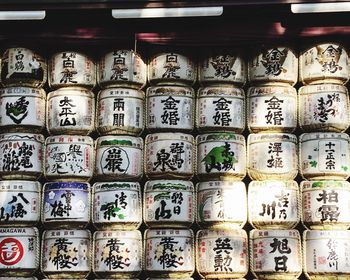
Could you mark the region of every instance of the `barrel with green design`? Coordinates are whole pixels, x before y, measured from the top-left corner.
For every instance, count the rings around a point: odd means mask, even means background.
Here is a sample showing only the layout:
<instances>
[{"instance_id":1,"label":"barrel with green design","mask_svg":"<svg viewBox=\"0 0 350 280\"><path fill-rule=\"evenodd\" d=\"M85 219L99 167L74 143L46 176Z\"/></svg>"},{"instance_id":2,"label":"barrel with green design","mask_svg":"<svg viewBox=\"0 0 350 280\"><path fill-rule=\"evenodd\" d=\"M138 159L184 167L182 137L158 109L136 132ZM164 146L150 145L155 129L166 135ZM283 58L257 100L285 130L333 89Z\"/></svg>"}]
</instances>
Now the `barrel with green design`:
<instances>
[{"instance_id":1,"label":"barrel with green design","mask_svg":"<svg viewBox=\"0 0 350 280\"><path fill-rule=\"evenodd\" d=\"M96 141L95 149L96 153L95 160L95 169L94 176L99 179L106 181L124 180L135 181L143 177L143 141L141 137L123 136L115 136L105 136L99 137Z\"/></svg>"}]
</instances>

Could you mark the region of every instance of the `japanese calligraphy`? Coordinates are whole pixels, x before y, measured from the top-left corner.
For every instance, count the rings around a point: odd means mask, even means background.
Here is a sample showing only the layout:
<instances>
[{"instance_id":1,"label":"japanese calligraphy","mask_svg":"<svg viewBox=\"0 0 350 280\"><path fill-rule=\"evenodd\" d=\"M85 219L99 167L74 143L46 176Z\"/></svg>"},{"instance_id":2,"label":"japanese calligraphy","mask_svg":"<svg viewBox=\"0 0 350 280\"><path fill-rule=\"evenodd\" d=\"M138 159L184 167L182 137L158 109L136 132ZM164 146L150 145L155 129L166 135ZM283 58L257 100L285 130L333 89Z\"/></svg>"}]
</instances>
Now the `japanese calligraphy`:
<instances>
[{"instance_id":1,"label":"japanese calligraphy","mask_svg":"<svg viewBox=\"0 0 350 280\"><path fill-rule=\"evenodd\" d=\"M124 122L125 114L124 109L125 103L123 98L115 98L113 104L114 111L115 113L113 115L113 125L116 126L124 126Z\"/></svg>"},{"instance_id":2,"label":"japanese calligraphy","mask_svg":"<svg viewBox=\"0 0 350 280\"><path fill-rule=\"evenodd\" d=\"M280 142L276 142L272 143L269 143L268 150L269 148L268 152L271 156L267 161L267 167L270 168L283 168L283 161L281 156L280 158L280 154L283 153L282 147L282 143Z\"/></svg>"},{"instance_id":3,"label":"japanese calligraphy","mask_svg":"<svg viewBox=\"0 0 350 280\"><path fill-rule=\"evenodd\" d=\"M291 194L283 192L282 190L280 195L275 195L275 200L268 204L266 203L262 203L261 205L262 211L258 214L263 217L266 216L264 215L270 216L273 221L276 217L276 208L279 212L278 218L281 219L286 219L287 217L287 210L289 206L289 195Z\"/></svg>"},{"instance_id":4,"label":"japanese calligraphy","mask_svg":"<svg viewBox=\"0 0 350 280\"><path fill-rule=\"evenodd\" d=\"M182 255L183 250L185 249L178 245L178 241L175 241L173 237L162 237L160 243L159 241L160 253L155 255L154 259L158 261L158 263L162 265L163 269L168 268L177 268L178 266L182 266L184 263L184 259Z\"/></svg>"},{"instance_id":5,"label":"japanese calligraphy","mask_svg":"<svg viewBox=\"0 0 350 280\"><path fill-rule=\"evenodd\" d=\"M16 143L12 143L12 145L5 145L3 148L3 160L2 158L3 165L2 167L3 171L17 171L21 169L21 167L25 169L29 169L33 167L33 162L32 164L31 158L33 154L33 151L35 148L33 144L28 144L24 142L21 143L17 142Z\"/></svg>"},{"instance_id":6,"label":"japanese calligraphy","mask_svg":"<svg viewBox=\"0 0 350 280\"><path fill-rule=\"evenodd\" d=\"M28 213L25 209L25 205L29 205L29 200L26 198L24 194L20 192L21 193L17 193L17 195L13 195L11 201L7 202L7 206L3 205L0 209L0 221L9 221L10 218L22 218Z\"/></svg>"},{"instance_id":7,"label":"japanese calligraphy","mask_svg":"<svg viewBox=\"0 0 350 280\"><path fill-rule=\"evenodd\" d=\"M109 78L112 80L122 80L124 81L129 80L125 77L124 76L124 72L128 71L128 67L126 65L125 61L125 57L122 57L122 54L125 55L125 52L120 53L114 52L113 55L113 62L112 69L111 69L113 73L111 77Z\"/></svg>"},{"instance_id":8,"label":"japanese calligraphy","mask_svg":"<svg viewBox=\"0 0 350 280\"><path fill-rule=\"evenodd\" d=\"M60 126L75 126L76 124L76 120L75 116L77 113L72 109L77 106L75 104L74 106L73 100L68 98L68 96L64 96L59 102L59 107L61 107L61 111L58 115L60 118Z\"/></svg>"},{"instance_id":9,"label":"japanese calligraphy","mask_svg":"<svg viewBox=\"0 0 350 280\"><path fill-rule=\"evenodd\" d=\"M27 98L24 96L22 96L13 103L6 102L6 115L10 117L13 122L17 124L21 124L21 122L25 119L28 114L28 109L29 101L25 99Z\"/></svg>"},{"instance_id":10,"label":"japanese calligraphy","mask_svg":"<svg viewBox=\"0 0 350 280\"><path fill-rule=\"evenodd\" d=\"M327 243L327 247L329 248L329 252L327 258L328 264L330 268L334 267L336 271L337 269L338 271L338 260L339 258L337 252L338 242L335 240L329 239L329 240Z\"/></svg>"},{"instance_id":11,"label":"japanese calligraphy","mask_svg":"<svg viewBox=\"0 0 350 280\"><path fill-rule=\"evenodd\" d=\"M180 102L180 100L176 100L171 96L170 96L166 99L160 102L164 104L163 109L163 114L161 115L162 123L162 124L177 125L179 120L180 120L178 112L178 105Z\"/></svg>"},{"instance_id":12,"label":"japanese calligraphy","mask_svg":"<svg viewBox=\"0 0 350 280\"><path fill-rule=\"evenodd\" d=\"M50 205L52 208L50 215L50 216L55 218L57 217L61 217L65 216L68 217L70 216L70 212L72 209L72 203L71 205L72 196L76 196L75 195L72 191L68 190L67 190L60 196L61 200L55 200L54 203L50 204Z\"/></svg>"},{"instance_id":13,"label":"japanese calligraphy","mask_svg":"<svg viewBox=\"0 0 350 280\"><path fill-rule=\"evenodd\" d=\"M178 58L176 54L169 54L167 55L166 56L166 62L164 66L165 70L165 71L162 76L162 78L167 78L178 79L181 77L177 75L177 71L181 68L179 64L178 63Z\"/></svg>"},{"instance_id":14,"label":"japanese calligraphy","mask_svg":"<svg viewBox=\"0 0 350 280\"><path fill-rule=\"evenodd\" d=\"M321 123L325 123L329 118L331 116L335 116L337 112L337 107L336 103L340 103L340 101L339 94L327 94L327 100L324 99L326 98L321 97L317 100L318 104L315 112L314 113L314 119L320 121Z\"/></svg>"},{"instance_id":15,"label":"japanese calligraphy","mask_svg":"<svg viewBox=\"0 0 350 280\"><path fill-rule=\"evenodd\" d=\"M284 101L277 98L277 97L274 96L268 100L265 100L265 103L267 103L267 108L268 112L266 116L265 114L266 122L266 124L281 125L282 125L282 121L285 119L282 116L282 109L281 104L285 102Z\"/></svg>"},{"instance_id":16,"label":"japanese calligraphy","mask_svg":"<svg viewBox=\"0 0 350 280\"><path fill-rule=\"evenodd\" d=\"M215 271L222 271L231 272L233 271L232 267L230 267L232 260L231 254L233 253L233 248L231 245L231 240L228 238L219 238L215 240L215 247L212 249L215 251L214 264L215 262L214 267Z\"/></svg>"},{"instance_id":17,"label":"japanese calligraphy","mask_svg":"<svg viewBox=\"0 0 350 280\"><path fill-rule=\"evenodd\" d=\"M104 211L103 212L104 219L111 220L111 218L113 218L117 217L122 220L125 218L125 214L120 213L123 209L125 210L128 204L127 201L127 196L123 191L120 193L116 193L115 196L115 200L110 202L106 202L105 204L101 205L100 211Z\"/></svg>"},{"instance_id":18,"label":"japanese calligraphy","mask_svg":"<svg viewBox=\"0 0 350 280\"><path fill-rule=\"evenodd\" d=\"M69 144L69 152L60 152L58 145L52 148L49 154L49 158L54 161L53 165L48 167L51 173L64 174L71 172L75 174L80 174L78 173L86 172L86 167L84 167L85 162L84 161L84 156L81 145L75 144Z\"/></svg>"},{"instance_id":19,"label":"japanese calligraphy","mask_svg":"<svg viewBox=\"0 0 350 280\"><path fill-rule=\"evenodd\" d=\"M125 267L129 267L131 263L129 258L128 255L131 251L127 248L120 249L126 245L118 239L116 238L112 238L107 241L107 243L103 250L101 260L102 261L106 264L109 270L115 269L119 269L123 270Z\"/></svg>"},{"instance_id":20,"label":"japanese calligraphy","mask_svg":"<svg viewBox=\"0 0 350 280\"><path fill-rule=\"evenodd\" d=\"M287 72L287 71L283 66L284 63L288 53L288 49L284 49L281 51L276 48L275 48L263 53L263 54L261 62L262 64L265 68L265 74L268 75L278 76L279 75L283 72Z\"/></svg>"},{"instance_id":21,"label":"japanese calligraphy","mask_svg":"<svg viewBox=\"0 0 350 280\"><path fill-rule=\"evenodd\" d=\"M336 204L337 202L338 204L338 194L337 192L333 190L328 192L325 190L323 190L322 193L319 193L319 197L315 199L324 204L322 206L318 208L318 212L322 213L321 214L321 222L327 221L328 220L332 222L333 221L337 221L340 214L339 209L339 208Z\"/></svg>"},{"instance_id":22,"label":"japanese calligraphy","mask_svg":"<svg viewBox=\"0 0 350 280\"><path fill-rule=\"evenodd\" d=\"M229 126L232 121L231 115L230 112L229 104L232 104L232 101L230 101L222 97L221 98L215 101L213 101L213 105L215 105L215 115L213 116L214 124L215 125L225 126Z\"/></svg>"},{"instance_id":23,"label":"japanese calligraphy","mask_svg":"<svg viewBox=\"0 0 350 280\"><path fill-rule=\"evenodd\" d=\"M129 167L130 161L127 152L123 149L119 147L112 147L104 151L101 161L103 173L111 172L114 173L126 173Z\"/></svg>"},{"instance_id":24,"label":"japanese calligraphy","mask_svg":"<svg viewBox=\"0 0 350 280\"><path fill-rule=\"evenodd\" d=\"M342 53L342 49L340 46L336 48L331 45L330 45L325 49L320 46L316 46L317 51L317 55L316 59L322 66L322 72L327 72L334 73L339 70L342 70L342 67L338 64L339 62L340 57Z\"/></svg>"},{"instance_id":25,"label":"japanese calligraphy","mask_svg":"<svg viewBox=\"0 0 350 280\"><path fill-rule=\"evenodd\" d=\"M173 171L181 168L184 162L183 155L185 152L184 148L184 144L185 143L182 142L178 143L172 143L169 148L169 150L163 149L159 150L156 154L156 158L157 158L156 162L153 162L153 169L154 171L158 169L159 168L163 172L169 169Z\"/></svg>"},{"instance_id":26,"label":"japanese calligraphy","mask_svg":"<svg viewBox=\"0 0 350 280\"><path fill-rule=\"evenodd\" d=\"M73 242L69 242L68 239L64 238L57 238L52 246L49 255L49 260L55 265L57 270L66 268L70 269L74 266L78 266L78 251L76 247L74 246L69 246L73 244Z\"/></svg>"},{"instance_id":27,"label":"japanese calligraphy","mask_svg":"<svg viewBox=\"0 0 350 280\"><path fill-rule=\"evenodd\" d=\"M181 207L183 200L183 193L181 192L175 192L171 195L171 197L169 193L164 193L157 195L154 200L156 201L160 199L160 205L155 211L155 219L158 220L161 218L164 219L170 219L174 213L174 215L180 215L181 211ZM166 209L167 203L167 199L168 197L170 201L171 199L171 204L173 205L172 209L168 208L169 209Z\"/></svg>"},{"instance_id":28,"label":"japanese calligraphy","mask_svg":"<svg viewBox=\"0 0 350 280\"><path fill-rule=\"evenodd\" d=\"M231 149L231 145L227 142L225 142L223 146L215 147L206 155L202 161L205 165L205 169L207 173L211 172L212 169L215 169L219 171L229 171L230 169L235 170L235 165L238 161L235 156L235 154Z\"/></svg>"},{"instance_id":29,"label":"japanese calligraphy","mask_svg":"<svg viewBox=\"0 0 350 280\"><path fill-rule=\"evenodd\" d=\"M18 71L23 71L25 67L23 61L24 55L21 50L18 50L16 55L15 56L15 61L16 59L15 66L15 70Z\"/></svg>"},{"instance_id":30,"label":"japanese calligraphy","mask_svg":"<svg viewBox=\"0 0 350 280\"><path fill-rule=\"evenodd\" d=\"M280 255L281 256L278 256L274 257L275 265L275 271L282 271L286 272L288 268L287 266L288 256L285 256L292 252L291 248L288 245L288 240L285 238L281 240L277 239L278 238L273 238L273 242L269 244L272 249L269 253L276 253Z\"/></svg>"},{"instance_id":31,"label":"japanese calligraphy","mask_svg":"<svg viewBox=\"0 0 350 280\"><path fill-rule=\"evenodd\" d=\"M326 154L326 169L333 170L331 169L335 169L335 160L334 156L335 150L333 147L335 146L335 144L331 142L329 142L325 144L326 148L325 150Z\"/></svg>"},{"instance_id":32,"label":"japanese calligraphy","mask_svg":"<svg viewBox=\"0 0 350 280\"><path fill-rule=\"evenodd\" d=\"M74 76L78 73L74 66L75 62L74 59L76 58L76 54L74 53L66 54L68 53L63 53L61 58L63 59L62 63L63 69L61 72L62 76L60 83L77 83Z\"/></svg>"},{"instance_id":33,"label":"japanese calligraphy","mask_svg":"<svg viewBox=\"0 0 350 280\"><path fill-rule=\"evenodd\" d=\"M215 76L217 77L228 78L231 74L232 76L236 75L236 72L232 70L233 64L234 64L234 60L231 56L227 55L220 55L215 57L214 57L211 62L210 62L213 67L215 70Z\"/></svg>"}]
</instances>

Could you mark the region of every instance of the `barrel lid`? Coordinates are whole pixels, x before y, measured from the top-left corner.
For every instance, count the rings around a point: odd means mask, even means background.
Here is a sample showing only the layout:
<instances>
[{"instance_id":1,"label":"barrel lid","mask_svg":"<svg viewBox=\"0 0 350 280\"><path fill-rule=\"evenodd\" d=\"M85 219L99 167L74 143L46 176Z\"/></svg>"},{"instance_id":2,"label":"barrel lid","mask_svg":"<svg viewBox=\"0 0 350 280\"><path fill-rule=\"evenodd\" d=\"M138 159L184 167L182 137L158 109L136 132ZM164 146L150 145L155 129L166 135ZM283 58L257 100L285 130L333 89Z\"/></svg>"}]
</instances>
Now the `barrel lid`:
<instances>
[{"instance_id":1,"label":"barrel lid","mask_svg":"<svg viewBox=\"0 0 350 280\"><path fill-rule=\"evenodd\" d=\"M107 146L115 145L128 147L141 148L142 150L143 144L143 140L141 137L127 136L112 135L109 135L105 136L101 136L96 139L96 147Z\"/></svg>"},{"instance_id":2,"label":"barrel lid","mask_svg":"<svg viewBox=\"0 0 350 280\"><path fill-rule=\"evenodd\" d=\"M145 191L145 192L158 191L170 190L171 191L193 191L194 189L193 183L191 181L181 180L168 180L162 179L164 180L151 180L146 182L144 187Z\"/></svg>"},{"instance_id":3,"label":"barrel lid","mask_svg":"<svg viewBox=\"0 0 350 280\"><path fill-rule=\"evenodd\" d=\"M243 135L227 132L219 132L215 133L211 133L198 135L196 138L196 140L198 144L207 142L224 141L236 142L238 143L245 144L245 139Z\"/></svg>"},{"instance_id":4,"label":"barrel lid","mask_svg":"<svg viewBox=\"0 0 350 280\"><path fill-rule=\"evenodd\" d=\"M152 86L147 88L146 92L146 96L150 96L167 95L174 95L174 94L178 96L178 95L190 97L194 97L194 90L192 87L184 86L179 86L167 85L165 86Z\"/></svg>"},{"instance_id":5,"label":"barrel lid","mask_svg":"<svg viewBox=\"0 0 350 280\"><path fill-rule=\"evenodd\" d=\"M112 191L117 190L133 190L135 191L140 190L140 184L137 182L125 182L119 181L121 182L114 181L112 182L97 182L93 184L92 188L94 192Z\"/></svg>"}]
</instances>

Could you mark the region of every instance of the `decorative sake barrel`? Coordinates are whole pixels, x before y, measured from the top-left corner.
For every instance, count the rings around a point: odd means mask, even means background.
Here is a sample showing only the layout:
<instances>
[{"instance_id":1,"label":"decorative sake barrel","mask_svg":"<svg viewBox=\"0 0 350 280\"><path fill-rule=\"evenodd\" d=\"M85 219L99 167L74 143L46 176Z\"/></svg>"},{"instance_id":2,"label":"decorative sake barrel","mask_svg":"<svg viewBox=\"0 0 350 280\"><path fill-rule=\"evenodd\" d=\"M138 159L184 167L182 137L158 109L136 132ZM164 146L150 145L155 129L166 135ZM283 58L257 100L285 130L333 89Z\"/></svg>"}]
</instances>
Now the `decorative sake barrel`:
<instances>
[{"instance_id":1,"label":"decorative sake barrel","mask_svg":"<svg viewBox=\"0 0 350 280\"><path fill-rule=\"evenodd\" d=\"M97 231L94 233L93 260L93 272L100 277L106 277L117 278L121 277L125 278L130 277L130 278L135 277L141 273L143 268L143 252L141 232L136 230L129 231L127 230L118 230L114 231Z\"/></svg>"},{"instance_id":2,"label":"decorative sake barrel","mask_svg":"<svg viewBox=\"0 0 350 280\"><path fill-rule=\"evenodd\" d=\"M284 86L273 85L269 86L264 86L250 87L247 92L247 123L249 131L253 133L264 132L293 132L297 126L297 90L293 87L288 85Z\"/></svg>"},{"instance_id":3,"label":"decorative sake barrel","mask_svg":"<svg viewBox=\"0 0 350 280\"><path fill-rule=\"evenodd\" d=\"M302 181L300 186L302 194L302 223L308 228L314 230L347 230L350 226L350 183L346 181Z\"/></svg>"},{"instance_id":4,"label":"decorative sake barrel","mask_svg":"<svg viewBox=\"0 0 350 280\"><path fill-rule=\"evenodd\" d=\"M96 84L96 67L94 61L85 54L74 51L70 51L66 50L68 51L59 52L52 55L49 61L48 81L51 88L56 89L61 87L74 86L78 86L87 88L92 89Z\"/></svg>"},{"instance_id":5,"label":"decorative sake barrel","mask_svg":"<svg viewBox=\"0 0 350 280\"><path fill-rule=\"evenodd\" d=\"M189 227L194 223L195 209L195 204L194 187L192 181L176 180L153 180L151 181L147 181L144 187L144 201L143 205L144 209L143 213L144 215L144 221L147 226L151 228L176 227Z\"/></svg>"},{"instance_id":6,"label":"decorative sake barrel","mask_svg":"<svg viewBox=\"0 0 350 280\"><path fill-rule=\"evenodd\" d=\"M244 90L242 89L231 86L224 86L218 83L218 85L199 88L197 94L196 117L196 125L197 131L201 133L206 132L214 132L218 131L223 132L231 132L242 133L245 128L245 99Z\"/></svg>"},{"instance_id":7,"label":"decorative sake barrel","mask_svg":"<svg viewBox=\"0 0 350 280\"><path fill-rule=\"evenodd\" d=\"M38 87L42 87L46 83L47 77L47 64L45 59L40 55L34 51L26 48L20 47L15 47L6 49L3 54L1 60L1 83L5 86L21 86Z\"/></svg>"},{"instance_id":8,"label":"decorative sake barrel","mask_svg":"<svg viewBox=\"0 0 350 280\"><path fill-rule=\"evenodd\" d=\"M92 190L92 199L93 203L92 210L92 222L95 227L100 230L115 230L113 229L130 230L136 229L141 225L142 221L141 190L140 184L136 182L126 182L115 181L111 182L98 182L93 185Z\"/></svg>"},{"instance_id":9,"label":"decorative sake barrel","mask_svg":"<svg viewBox=\"0 0 350 280\"><path fill-rule=\"evenodd\" d=\"M248 137L248 146L247 150L248 164L247 163L248 174L252 180L293 180L296 176L298 172L297 138L294 134L272 133L265 133L263 134L250 134Z\"/></svg>"},{"instance_id":10,"label":"decorative sake barrel","mask_svg":"<svg viewBox=\"0 0 350 280\"><path fill-rule=\"evenodd\" d=\"M156 87L148 87L146 95L146 127L149 131L154 132L167 131L190 132L194 129L195 107L194 91L192 87L176 86L158 86Z\"/></svg>"},{"instance_id":11,"label":"decorative sake barrel","mask_svg":"<svg viewBox=\"0 0 350 280\"><path fill-rule=\"evenodd\" d=\"M109 135L114 134L129 135L133 135L137 136L141 134L145 125L144 117L145 95L143 91L133 89L112 87L114 88L105 89L100 91L97 98L96 123L96 129L100 135Z\"/></svg>"},{"instance_id":12,"label":"decorative sake barrel","mask_svg":"<svg viewBox=\"0 0 350 280\"><path fill-rule=\"evenodd\" d=\"M42 215L41 214L43 224L46 229L51 228L55 229L58 228L62 229L83 228L87 226L90 221L91 208L90 207L91 203L90 184L81 182L49 182L44 184L43 190Z\"/></svg>"},{"instance_id":13,"label":"decorative sake barrel","mask_svg":"<svg viewBox=\"0 0 350 280\"><path fill-rule=\"evenodd\" d=\"M58 181L87 181L91 179L93 175L94 165L94 152L93 147L94 143L92 138L88 136L70 135L55 136L46 137L45 175L47 180Z\"/></svg>"},{"instance_id":14,"label":"decorative sake barrel","mask_svg":"<svg viewBox=\"0 0 350 280\"><path fill-rule=\"evenodd\" d=\"M349 256L348 258L350 243L350 231L346 230L329 230L325 231L319 230L304 230L303 237L304 272L308 279L317 280L344 280L349 279L350 275Z\"/></svg>"},{"instance_id":15,"label":"decorative sake barrel","mask_svg":"<svg viewBox=\"0 0 350 280\"><path fill-rule=\"evenodd\" d=\"M2 227L7 226L32 226L37 224L40 220L41 191L41 186L40 182L36 181L10 180L0 181L0 224Z\"/></svg>"},{"instance_id":16,"label":"decorative sake barrel","mask_svg":"<svg viewBox=\"0 0 350 280\"><path fill-rule=\"evenodd\" d=\"M305 133L299 136L299 162L300 174L307 180L346 180L350 174L349 164L350 160L349 149L349 135L345 133L324 133L321 132L317 133Z\"/></svg>"},{"instance_id":17,"label":"decorative sake barrel","mask_svg":"<svg viewBox=\"0 0 350 280\"><path fill-rule=\"evenodd\" d=\"M47 99L47 129L50 135L58 134L89 135L95 128L95 106L94 95L92 91L78 87L65 87L49 93Z\"/></svg>"},{"instance_id":18,"label":"decorative sake barrel","mask_svg":"<svg viewBox=\"0 0 350 280\"><path fill-rule=\"evenodd\" d=\"M316 131L320 131L324 132L328 131L335 132L343 132L349 127L350 117L350 112L348 91L345 86L337 84L328 84L309 85L301 87L299 90L299 125L303 131L307 132Z\"/></svg>"},{"instance_id":19,"label":"decorative sake barrel","mask_svg":"<svg viewBox=\"0 0 350 280\"><path fill-rule=\"evenodd\" d=\"M151 57L148 67L148 79L151 85L169 85L192 86L196 80L197 70L195 64L191 58L179 53L170 52L166 53L159 53Z\"/></svg>"},{"instance_id":20,"label":"decorative sake barrel","mask_svg":"<svg viewBox=\"0 0 350 280\"><path fill-rule=\"evenodd\" d=\"M317 44L301 52L299 59L299 80L304 84L334 83L337 84L346 84L349 79L350 72L349 63L349 57L345 48L338 43L326 42L325 43Z\"/></svg>"},{"instance_id":21,"label":"decorative sake barrel","mask_svg":"<svg viewBox=\"0 0 350 280\"><path fill-rule=\"evenodd\" d=\"M101 88L114 87L127 87L138 89L142 88L146 83L147 66L144 62L140 55L132 50L115 50L110 52L109 52L102 56L98 63L98 72L97 76L98 82Z\"/></svg>"},{"instance_id":22,"label":"decorative sake barrel","mask_svg":"<svg viewBox=\"0 0 350 280\"><path fill-rule=\"evenodd\" d=\"M39 266L40 243L39 238L39 232L37 228L27 227L12 227L10 228L0 228L0 275L5 276L28 277L33 275L38 270Z\"/></svg>"},{"instance_id":23,"label":"decorative sake barrel","mask_svg":"<svg viewBox=\"0 0 350 280\"><path fill-rule=\"evenodd\" d=\"M169 228L165 229L147 229L144 234L145 262L145 271L151 276L177 278L184 278L189 277L193 274L195 267L194 244L194 238L192 230L188 229L180 229Z\"/></svg>"},{"instance_id":24,"label":"decorative sake barrel","mask_svg":"<svg viewBox=\"0 0 350 280\"><path fill-rule=\"evenodd\" d=\"M225 181L215 181L201 182L197 184L197 216L196 220L200 227L214 229L221 229L242 228L247 221L247 202L246 187L244 182L227 180Z\"/></svg>"},{"instance_id":25,"label":"decorative sake barrel","mask_svg":"<svg viewBox=\"0 0 350 280\"><path fill-rule=\"evenodd\" d=\"M267 181L250 181L248 188L248 204L249 222L254 228L263 229L292 229L300 222L300 204L299 187L296 181L283 181L269 180Z\"/></svg>"},{"instance_id":26,"label":"decorative sake barrel","mask_svg":"<svg viewBox=\"0 0 350 280\"><path fill-rule=\"evenodd\" d=\"M232 133L212 133L210 134L206 134L198 135L196 139L197 145L197 177L201 180L221 180L227 178L231 178L236 180L240 180L244 178L246 174L246 148L244 136Z\"/></svg>"},{"instance_id":27,"label":"decorative sake barrel","mask_svg":"<svg viewBox=\"0 0 350 280\"><path fill-rule=\"evenodd\" d=\"M65 229L67 230L47 230L43 232L42 241L41 270L43 274L50 278L80 278L85 279L91 271L91 266L92 260L91 254L92 250L91 245L91 233L87 230Z\"/></svg>"},{"instance_id":28,"label":"decorative sake barrel","mask_svg":"<svg viewBox=\"0 0 350 280\"><path fill-rule=\"evenodd\" d=\"M291 230L252 230L250 233L250 249L251 253L250 258L250 268L255 277L262 280L269 279L282 279L280 280L289 279L294 279L300 276L302 272L302 253L301 238L298 230L289 229Z\"/></svg>"},{"instance_id":29,"label":"decorative sake barrel","mask_svg":"<svg viewBox=\"0 0 350 280\"><path fill-rule=\"evenodd\" d=\"M31 87L20 87L16 86L14 87L7 87L0 90L0 128L5 132L27 132L31 133L33 132L38 133L42 132L45 127L46 94L43 89Z\"/></svg>"},{"instance_id":30,"label":"decorative sake barrel","mask_svg":"<svg viewBox=\"0 0 350 280\"><path fill-rule=\"evenodd\" d=\"M145 155L144 168L146 176L150 179L191 179L193 176L196 159L195 148L195 141L193 136L189 134L179 133L155 133L153 134L148 134L145 139Z\"/></svg>"},{"instance_id":31,"label":"decorative sake barrel","mask_svg":"<svg viewBox=\"0 0 350 280\"><path fill-rule=\"evenodd\" d=\"M44 136L40 134L24 133L7 133L3 134L0 134L0 176L2 180L7 179L11 180L15 179L32 180L37 180L42 175L43 171Z\"/></svg>"},{"instance_id":32,"label":"decorative sake barrel","mask_svg":"<svg viewBox=\"0 0 350 280\"><path fill-rule=\"evenodd\" d=\"M293 86L298 80L298 59L296 55L293 50L288 47L284 46L277 46L269 48L262 48L261 51L256 52L249 61L248 66L248 79L251 84L273 83L274 84L278 83L281 84L289 84Z\"/></svg>"},{"instance_id":33,"label":"decorative sake barrel","mask_svg":"<svg viewBox=\"0 0 350 280\"><path fill-rule=\"evenodd\" d=\"M197 232L196 242L197 246L196 251L196 267L199 274L206 279L226 279L242 277L246 275L248 271L248 240L246 231L241 229L229 230L228 229L214 230L204 229Z\"/></svg>"},{"instance_id":34,"label":"decorative sake barrel","mask_svg":"<svg viewBox=\"0 0 350 280\"><path fill-rule=\"evenodd\" d=\"M199 82L202 86L209 84L211 85L216 83L229 85L232 84L242 86L245 84L247 71L246 64L243 58L238 54L233 54L232 52L222 51L217 51L214 53L205 55L201 59L198 69L198 78Z\"/></svg>"}]
</instances>

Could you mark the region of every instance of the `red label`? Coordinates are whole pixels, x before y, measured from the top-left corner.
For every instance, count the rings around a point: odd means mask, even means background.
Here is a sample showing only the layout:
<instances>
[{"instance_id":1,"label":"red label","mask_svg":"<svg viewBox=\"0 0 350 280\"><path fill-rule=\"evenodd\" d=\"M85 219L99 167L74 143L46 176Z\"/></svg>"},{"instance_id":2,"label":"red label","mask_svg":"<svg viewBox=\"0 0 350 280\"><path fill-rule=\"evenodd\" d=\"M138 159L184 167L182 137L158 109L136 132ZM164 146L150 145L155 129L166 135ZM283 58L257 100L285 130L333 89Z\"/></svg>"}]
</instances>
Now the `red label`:
<instances>
[{"instance_id":1,"label":"red label","mask_svg":"<svg viewBox=\"0 0 350 280\"><path fill-rule=\"evenodd\" d=\"M22 259L24 252L24 250L22 244L17 239L11 238L6 238L0 242L0 263L7 266L16 264Z\"/></svg>"}]
</instances>

